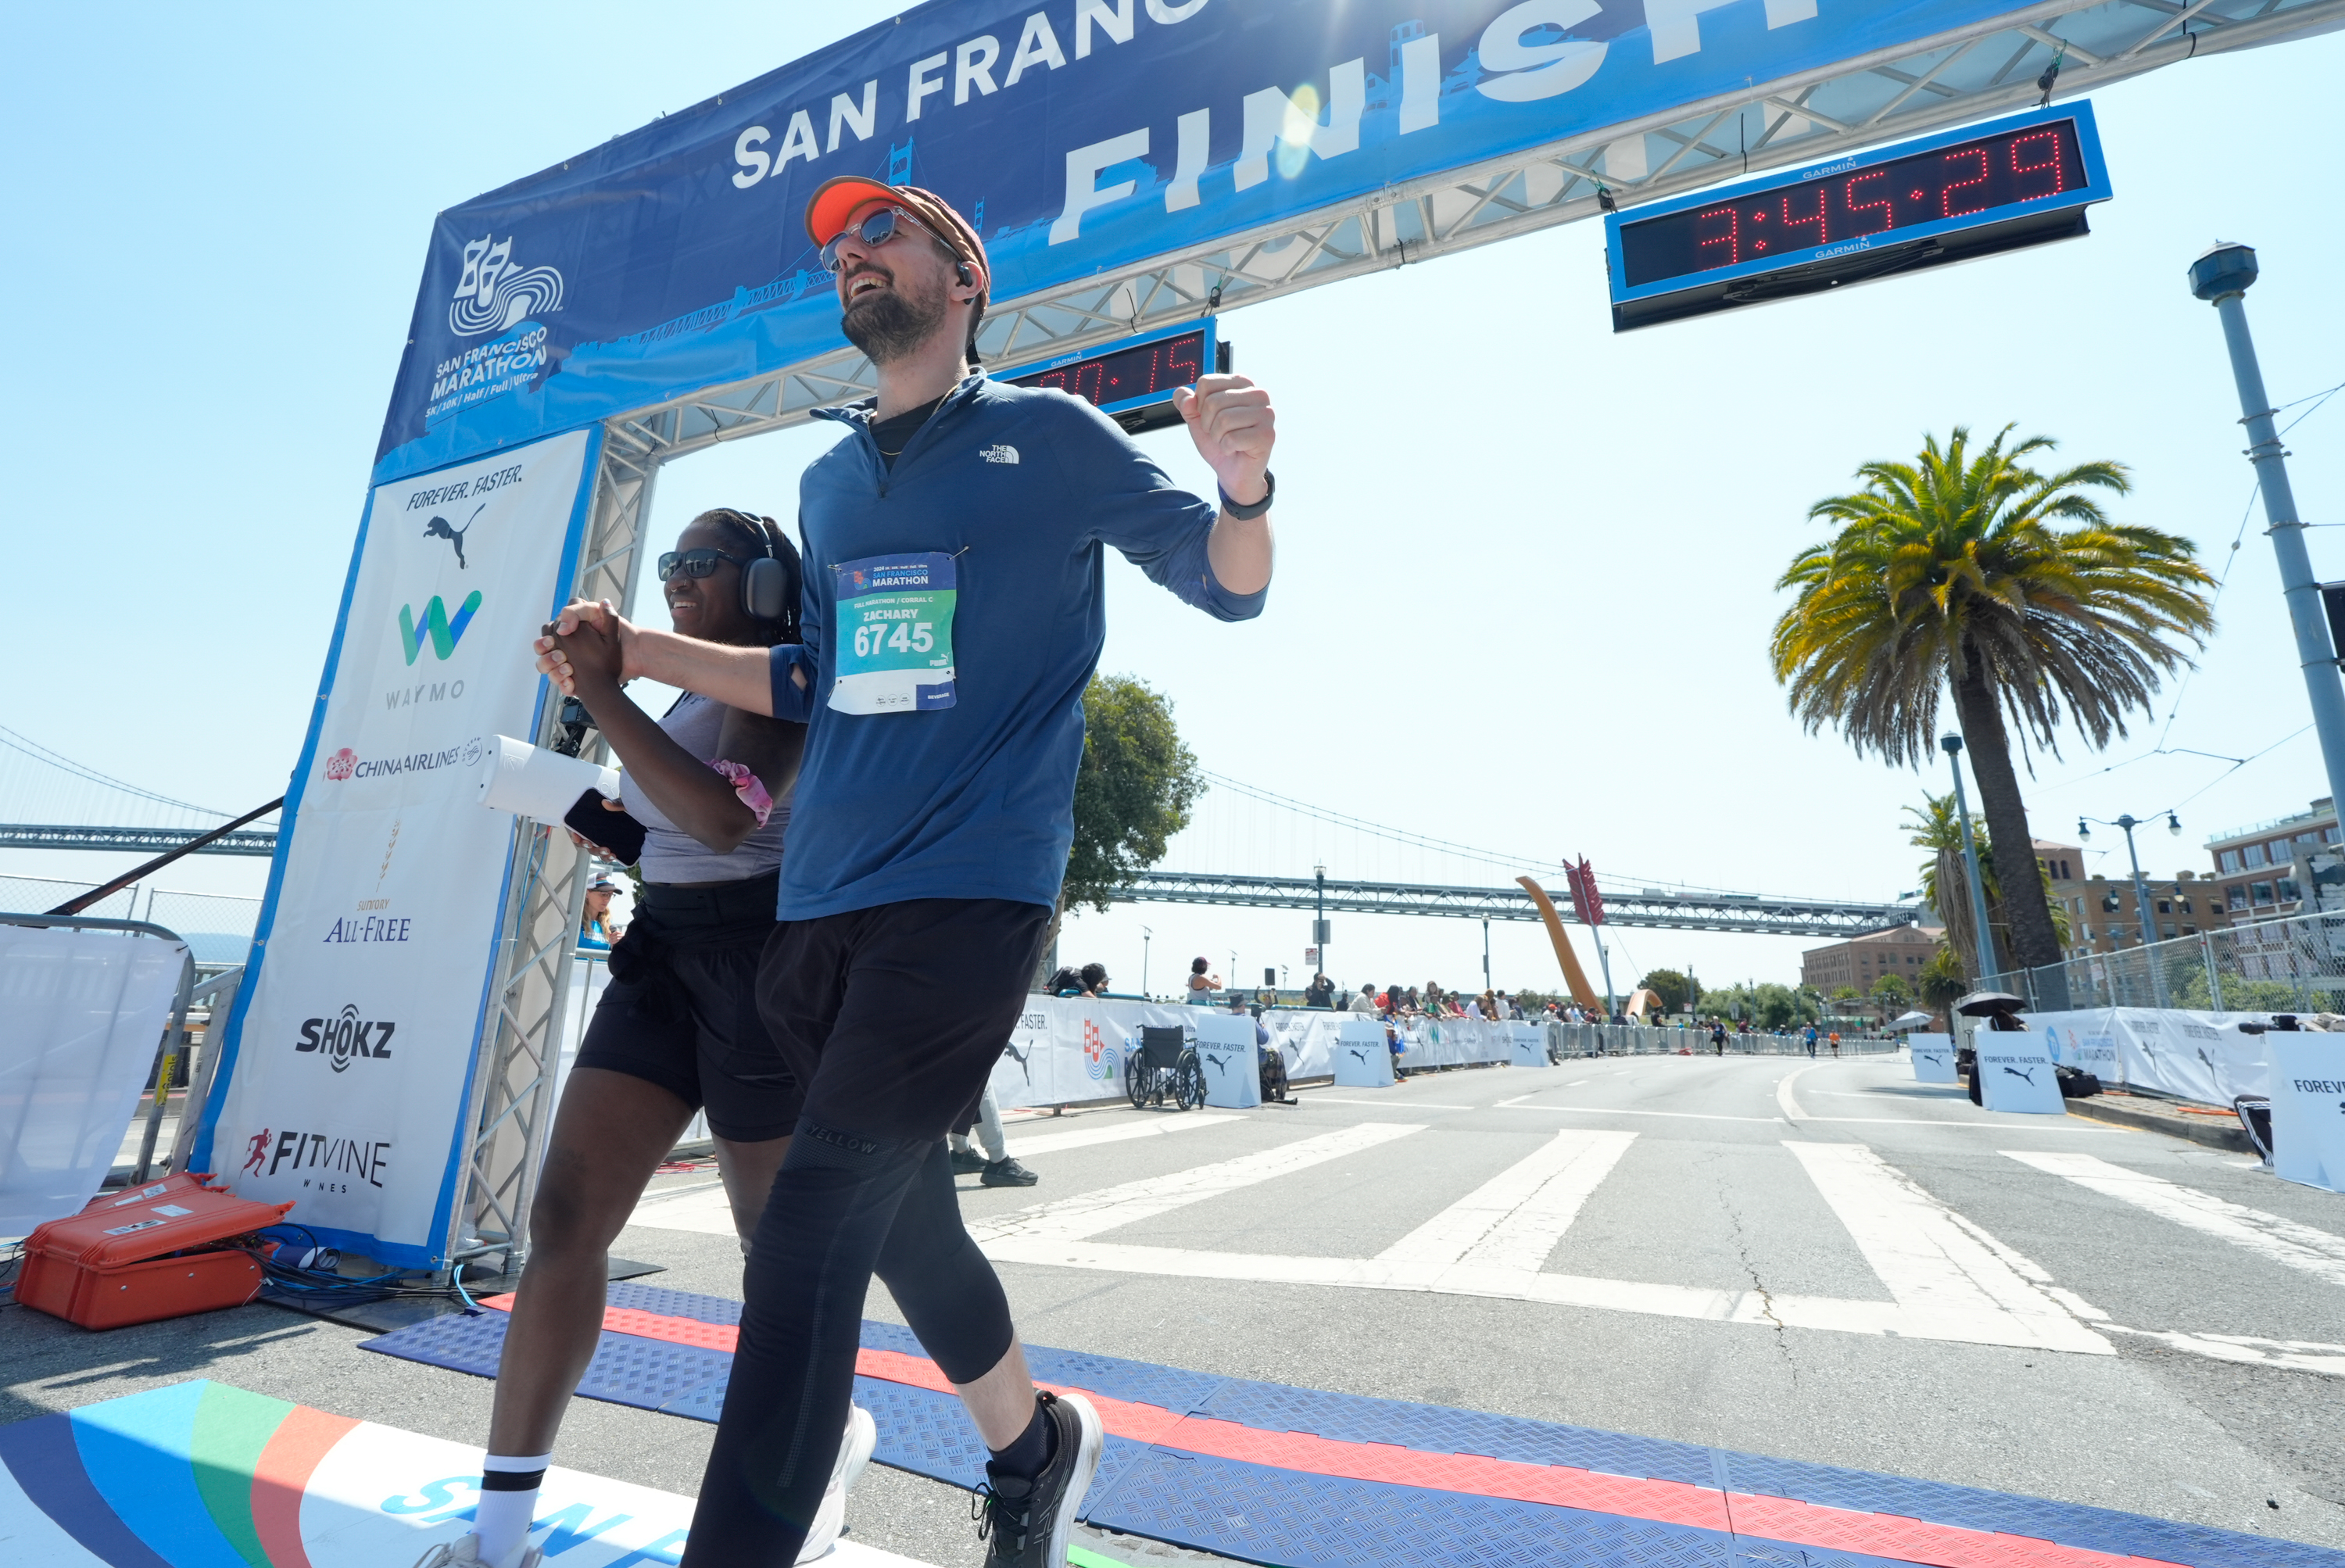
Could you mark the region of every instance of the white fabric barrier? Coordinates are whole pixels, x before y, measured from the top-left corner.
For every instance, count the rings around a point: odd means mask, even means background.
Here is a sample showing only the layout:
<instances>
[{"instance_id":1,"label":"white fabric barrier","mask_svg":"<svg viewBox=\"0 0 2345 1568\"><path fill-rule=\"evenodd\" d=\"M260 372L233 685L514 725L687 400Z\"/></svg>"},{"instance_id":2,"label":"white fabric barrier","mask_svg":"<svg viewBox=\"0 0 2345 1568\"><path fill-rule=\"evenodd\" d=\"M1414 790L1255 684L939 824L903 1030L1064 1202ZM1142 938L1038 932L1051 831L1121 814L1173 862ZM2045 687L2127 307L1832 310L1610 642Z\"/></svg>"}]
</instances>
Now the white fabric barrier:
<instances>
[{"instance_id":1,"label":"white fabric barrier","mask_svg":"<svg viewBox=\"0 0 2345 1568\"><path fill-rule=\"evenodd\" d=\"M2345 1041L2329 1033L2292 1033L2265 1034L2272 1064L2270 1094L2274 1169L2284 1179L2329 1191L2345 1191Z\"/></svg>"},{"instance_id":2,"label":"white fabric barrier","mask_svg":"<svg viewBox=\"0 0 2345 1568\"><path fill-rule=\"evenodd\" d=\"M1951 1034L1914 1032L1909 1037L1914 1082L1949 1085L1959 1081L1955 1062L1955 1047Z\"/></svg>"},{"instance_id":3,"label":"white fabric barrier","mask_svg":"<svg viewBox=\"0 0 2345 1568\"><path fill-rule=\"evenodd\" d=\"M2279 1036L2243 1033L2240 1022L2269 1023L2271 1013L2111 1008L2025 1015L2031 1032L2043 1034L2054 1062L2092 1073L2106 1084L2138 1088L2206 1104L2228 1105L2239 1095L2269 1095L2273 1080L2265 1042Z\"/></svg>"},{"instance_id":4,"label":"white fabric barrier","mask_svg":"<svg viewBox=\"0 0 2345 1568\"><path fill-rule=\"evenodd\" d=\"M1981 1028L1973 1037L1983 1107L1988 1111L2066 1115L2066 1107L2044 1033L2034 1031L1996 1031Z\"/></svg>"},{"instance_id":5,"label":"white fabric barrier","mask_svg":"<svg viewBox=\"0 0 2345 1568\"><path fill-rule=\"evenodd\" d=\"M188 950L182 944L143 936L0 925L0 1237L21 1237L46 1220L76 1213L98 1191L109 1173L138 1103L172 1007Z\"/></svg>"},{"instance_id":6,"label":"white fabric barrier","mask_svg":"<svg viewBox=\"0 0 2345 1568\"><path fill-rule=\"evenodd\" d=\"M1067 1105L1122 1096L1124 1058L1139 1050L1142 1026L1178 1026L1194 1042L1199 1019L1236 1015L1188 1004L1146 1003L1116 999L1035 997L1030 1000L990 1079L999 1106ZM1467 1019L1417 1020L1407 1029L1400 1068L1504 1064L1511 1053L1507 1023ZM1332 1075L1337 1044L1345 1025L1369 1023L1382 1039L1382 1025L1355 1014L1322 1010L1268 1010L1260 1017L1293 1080ZM1545 1033L1532 1024L1542 1044Z\"/></svg>"}]
</instances>

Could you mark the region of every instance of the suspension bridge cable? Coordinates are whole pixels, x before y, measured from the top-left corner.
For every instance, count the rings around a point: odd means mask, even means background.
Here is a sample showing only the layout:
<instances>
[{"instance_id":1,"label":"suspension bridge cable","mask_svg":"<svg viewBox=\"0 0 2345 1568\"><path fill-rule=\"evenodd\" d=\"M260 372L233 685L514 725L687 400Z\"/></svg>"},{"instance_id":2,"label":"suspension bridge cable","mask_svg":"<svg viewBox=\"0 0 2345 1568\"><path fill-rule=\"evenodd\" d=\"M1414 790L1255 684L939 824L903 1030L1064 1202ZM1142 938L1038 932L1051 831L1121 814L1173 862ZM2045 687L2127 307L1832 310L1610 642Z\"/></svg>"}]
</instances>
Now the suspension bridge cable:
<instances>
[{"instance_id":1,"label":"suspension bridge cable","mask_svg":"<svg viewBox=\"0 0 2345 1568\"><path fill-rule=\"evenodd\" d=\"M233 814L169 798L104 774L71 759L12 729L0 725L0 744L32 759L97 786L173 808L224 819Z\"/></svg>"}]
</instances>

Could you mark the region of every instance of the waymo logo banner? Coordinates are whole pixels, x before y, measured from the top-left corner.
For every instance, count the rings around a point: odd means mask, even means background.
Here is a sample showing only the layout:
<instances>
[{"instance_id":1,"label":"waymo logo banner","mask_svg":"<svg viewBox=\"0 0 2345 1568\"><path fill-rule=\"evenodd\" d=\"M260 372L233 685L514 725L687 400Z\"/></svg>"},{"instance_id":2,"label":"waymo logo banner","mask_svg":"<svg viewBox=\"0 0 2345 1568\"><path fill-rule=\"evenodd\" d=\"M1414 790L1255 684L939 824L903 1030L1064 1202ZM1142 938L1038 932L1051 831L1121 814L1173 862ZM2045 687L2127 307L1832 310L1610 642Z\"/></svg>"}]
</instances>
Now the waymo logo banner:
<instances>
[{"instance_id":1,"label":"waymo logo banner","mask_svg":"<svg viewBox=\"0 0 2345 1568\"><path fill-rule=\"evenodd\" d=\"M399 616L399 625L406 665L412 666L427 643L438 659L449 659L482 602L483 595L476 589L465 598L452 619L447 614L442 598L435 594L426 604L420 629L411 606L401 605Z\"/></svg>"},{"instance_id":2,"label":"waymo logo banner","mask_svg":"<svg viewBox=\"0 0 2345 1568\"><path fill-rule=\"evenodd\" d=\"M340 1232L331 1241L401 1268L439 1267L466 1145L458 1135L484 1015L494 1028L493 973L515 820L479 806L474 781L487 736L530 734L549 687L534 668L528 640L573 584L563 569L581 527L590 437L580 432L376 486L318 714L269 914L271 940L249 968L229 1082L216 1094L202 1146L229 1171L249 1158L249 1139L269 1127L254 1182L302 1204L303 1223ZM298 1154L283 1135L305 1128Z\"/></svg>"},{"instance_id":3,"label":"waymo logo banner","mask_svg":"<svg viewBox=\"0 0 2345 1568\"><path fill-rule=\"evenodd\" d=\"M563 302L563 282L561 273L551 266L516 267L512 262L513 238L499 240L484 236L463 246L462 272L448 311L451 330L458 337L472 337L506 329L533 315L558 310Z\"/></svg>"}]
</instances>

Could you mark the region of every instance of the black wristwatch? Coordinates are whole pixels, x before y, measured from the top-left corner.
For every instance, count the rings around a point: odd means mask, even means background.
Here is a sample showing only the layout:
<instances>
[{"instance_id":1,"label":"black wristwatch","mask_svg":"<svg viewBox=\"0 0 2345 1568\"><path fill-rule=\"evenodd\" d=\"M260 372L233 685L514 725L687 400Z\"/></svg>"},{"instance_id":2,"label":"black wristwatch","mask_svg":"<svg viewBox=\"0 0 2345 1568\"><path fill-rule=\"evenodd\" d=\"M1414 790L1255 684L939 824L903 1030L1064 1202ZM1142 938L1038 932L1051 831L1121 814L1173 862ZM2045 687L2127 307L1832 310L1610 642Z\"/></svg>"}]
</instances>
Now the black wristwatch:
<instances>
[{"instance_id":1,"label":"black wristwatch","mask_svg":"<svg viewBox=\"0 0 2345 1568\"><path fill-rule=\"evenodd\" d=\"M1274 498L1275 485L1274 475L1265 470L1265 494L1257 503L1241 505L1231 498L1225 489L1217 488L1222 507L1227 514L1237 520L1249 520L1260 516L1269 510Z\"/></svg>"}]
</instances>

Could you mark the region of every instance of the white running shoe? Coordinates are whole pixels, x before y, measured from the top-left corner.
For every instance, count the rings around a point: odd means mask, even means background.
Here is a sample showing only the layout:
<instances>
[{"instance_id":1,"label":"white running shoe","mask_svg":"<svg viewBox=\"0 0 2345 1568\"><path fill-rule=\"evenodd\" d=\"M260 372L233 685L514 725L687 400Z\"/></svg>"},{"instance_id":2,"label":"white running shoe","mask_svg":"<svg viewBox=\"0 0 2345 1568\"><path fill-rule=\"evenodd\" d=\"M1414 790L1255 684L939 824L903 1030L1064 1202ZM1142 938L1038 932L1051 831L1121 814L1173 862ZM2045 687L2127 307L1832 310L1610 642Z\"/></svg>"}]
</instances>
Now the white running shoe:
<instances>
[{"instance_id":1,"label":"white running shoe","mask_svg":"<svg viewBox=\"0 0 2345 1568\"><path fill-rule=\"evenodd\" d=\"M848 1498L868 1462L876 1446L876 1421L866 1410L851 1405L849 1418L833 1469L814 1522L795 1562L808 1564L829 1553L843 1532ZM527 1563L516 1568L532 1568Z\"/></svg>"},{"instance_id":2,"label":"white running shoe","mask_svg":"<svg viewBox=\"0 0 2345 1568\"><path fill-rule=\"evenodd\" d=\"M499 1562L492 1563L479 1554L479 1537L468 1533L453 1542L438 1544L427 1551L414 1568L541 1568L543 1556L542 1550L529 1544L526 1540Z\"/></svg>"}]
</instances>

